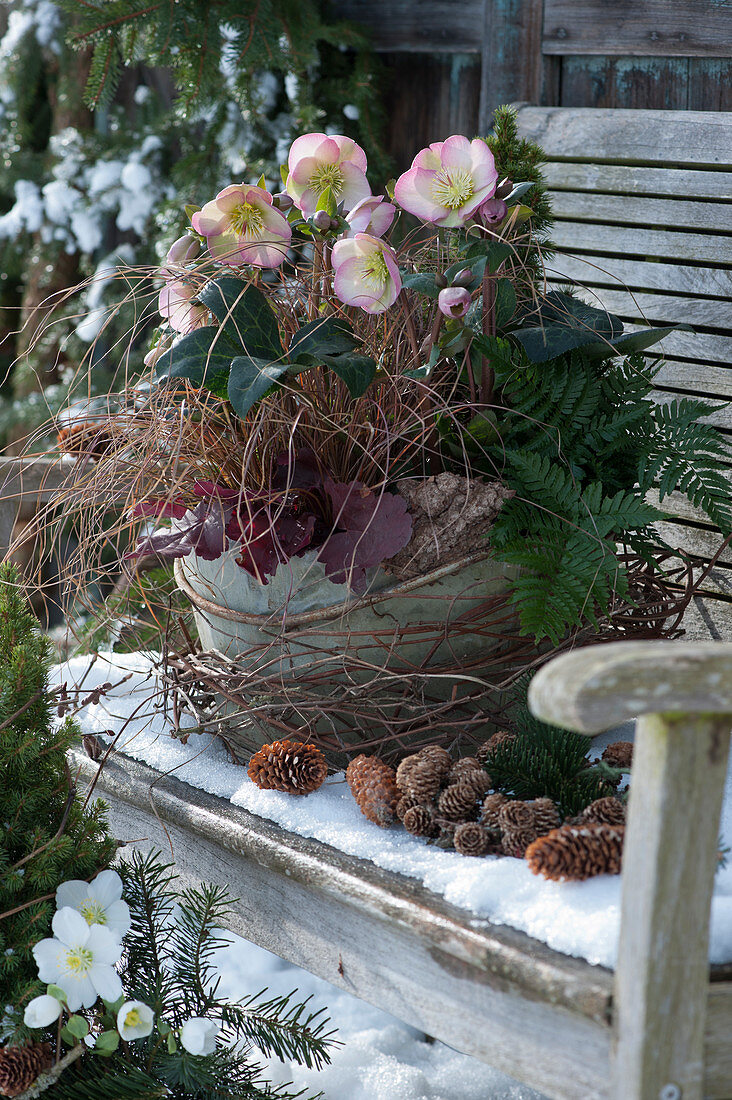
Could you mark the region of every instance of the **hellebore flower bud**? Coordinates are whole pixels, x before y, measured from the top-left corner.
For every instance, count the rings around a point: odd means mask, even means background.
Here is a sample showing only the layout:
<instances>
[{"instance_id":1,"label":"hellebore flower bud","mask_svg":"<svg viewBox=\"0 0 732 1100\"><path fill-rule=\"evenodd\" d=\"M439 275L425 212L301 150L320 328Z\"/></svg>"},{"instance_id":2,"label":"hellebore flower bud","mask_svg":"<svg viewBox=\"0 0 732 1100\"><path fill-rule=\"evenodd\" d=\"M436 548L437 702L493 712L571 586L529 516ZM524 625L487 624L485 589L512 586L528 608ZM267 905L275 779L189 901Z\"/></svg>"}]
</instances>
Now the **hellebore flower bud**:
<instances>
[{"instance_id":1,"label":"hellebore flower bud","mask_svg":"<svg viewBox=\"0 0 732 1100\"><path fill-rule=\"evenodd\" d=\"M314 227L318 232L324 233L329 231L332 226L332 216L325 210L322 209L315 212L311 220Z\"/></svg>"},{"instance_id":2,"label":"hellebore flower bud","mask_svg":"<svg viewBox=\"0 0 732 1100\"><path fill-rule=\"evenodd\" d=\"M483 203L476 213L476 218L482 222L485 226L493 226L498 225L504 221L508 212L507 204L501 199L494 198L489 199Z\"/></svg>"},{"instance_id":3,"label":"hellebore flower bud","mask_svg":"<svg viewBox=\"0 0 732 1100\"><path fill-rule=\"evenodd\" d=\"M175 264L184 264L194 259L199 253L201 249L201 244L198 238L190 234L185 234L176 240L171 246L166 257L166 263Z\"/></svg>"},{"instance_id":4,"label":"hellebore flower bud","mask_svg":"<svg viewBox=\"0 0 732 1100\"><path fill-rule=\"evenodd\" d=\"M470 268L464 268L458 272L452 281L452 286L463 287L467 287L472 282L474 277L473 272Z\"/></svg>"},{"instance_id":5,"label":"hellebore flower bud","mask_svg":"<svg viewBox=\"0 0 732 1100\"><path fill-rule=\"evenodd\" d=\"M453 286L444 289L440 292L438 300L438 306L440 310L446 317L453 318L458 318L464 316L467 312L471 303L471 296L466 288Z\"/></svg>"},{"instance_id":6,"label":"hellebore flower bud","mask_svg":"<svg viewBox=\"0 0 732 1100\"><path fill-rule=\"evenodd\" d=\"M286 192L282 191L273 195L273 205L281 211L286 212L294 205L293 200Z\"/></svg>"},{"instance_id":7,"label":"hellebore flower bud","mask_svg":"<svg viewBox=\"0 0 732 1100\"><path fill-rule=\"evenodd\" d=\"M514 186L513 181L506 177L498 183L495 193L495 197L499 199L506 199L513 189Z\"/></svg>"}]
</instances>

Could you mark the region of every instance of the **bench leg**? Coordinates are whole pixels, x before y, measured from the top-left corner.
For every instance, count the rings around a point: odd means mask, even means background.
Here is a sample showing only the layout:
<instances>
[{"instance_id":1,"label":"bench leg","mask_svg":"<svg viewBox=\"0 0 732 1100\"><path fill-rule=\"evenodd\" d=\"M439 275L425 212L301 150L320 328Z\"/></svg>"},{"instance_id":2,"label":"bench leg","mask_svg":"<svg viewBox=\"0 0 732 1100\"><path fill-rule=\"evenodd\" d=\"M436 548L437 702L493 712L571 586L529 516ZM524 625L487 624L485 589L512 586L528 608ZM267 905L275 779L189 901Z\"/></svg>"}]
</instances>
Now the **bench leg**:
<instances>
[{"instance_id":1,"label":"bench leg","mask_svg":"<svg viewBox=\"0 0 732 1100\"><path fill-rule=\"evenodd\" d=\"M703 1042L708 986L709 915L717 858L717 842L729 747L730 717L651 715L638 720L623 871L622 930L616 975L611 1100L703 1100Z\"/></svg>"}]
</instances>

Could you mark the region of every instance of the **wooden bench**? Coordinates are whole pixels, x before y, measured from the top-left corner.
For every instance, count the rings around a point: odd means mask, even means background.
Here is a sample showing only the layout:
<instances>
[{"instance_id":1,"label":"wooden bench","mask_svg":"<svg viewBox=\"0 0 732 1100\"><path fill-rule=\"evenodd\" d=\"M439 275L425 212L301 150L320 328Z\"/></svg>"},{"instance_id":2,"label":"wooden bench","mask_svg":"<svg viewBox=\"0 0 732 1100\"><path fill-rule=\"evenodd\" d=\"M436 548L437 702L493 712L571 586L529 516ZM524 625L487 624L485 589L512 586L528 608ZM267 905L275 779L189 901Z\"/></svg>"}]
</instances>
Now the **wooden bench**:
<instances>
[{"instance_id":1,"label":"wooden bench","mask_svg":"<svg viewBox=\"0 0 732 1100\"><path fill-rule=\"evenodd\" d=\"M234 931L466 1053L472 1054L557 1100L724 1100L732 1098L732 966L707 966L710 899L716 863L720 807L732 720L732 644L653 642L603 645L557 658L535 677L532 696L535 710L542 717L590 733L659 708L674 715L652 713L640 723L626 845L620 956L617 973L561 954L522 933L478 919L405 878L283 829L176 779L114 754L97 780L96 791L110 801L114 835L172 851L184 880L217 882L240 896L230 928ZM72 761L82 780L94 781L98 765L76 752Z\"/></svg>"},{"instance_id":2,"label":"wooden bench","mask_svg":"<svg viewBox=\"0 0 732 1100\"><path fill-rule=\"evenodd\" d=\"M565 656L549 664L534 681L533 706L542 717L590 733L638 713L650 715L640 725L625 861L620 959L617 974L556 952L522 933L475 919L409 880L304 838L115 753L95 784L109 801L115 835L172 850L184 879L219 882L240 896L232 929L457 1048L476 1056L558 1100L718 1100L732 1099L732 965L708 968L708 923L721 795L732 715L732 644L619 643ZM664 342L668 359L658 382L659 401L682 391L732 397L725 361L731 341L719 309L731 258L721 195L729 196L730 118L689 113L582 111L523 107L519 114L521 129L545 145L557 211L555 280L576 277L630 323L686 320L700 327L699 343L683 333ZM725 636L732 555L718 566L705 608L707 637ZM703 560L716 536L710 525L681 504L672 533ZM72 754L81 780L95 781L98 767L82 753ZM724 431L732 428L727 410L713 415Z\"/></svg>"},{"instance_id":3,"label":"wooden bench","mask_svg":"<svg viewBox=\"0 0 732 1100\"><path fill-rule=\"evenodd\" d=\"M557 220L551 235L558 252L549 264L549 284L556 286L571 280L584 285L586 299L619 315L630 329L645 323L664 325L685 322L696 330L671 334L647 353L662 361L654 397L662 403L684 396L703 397L723 402L732 398L732 114L700 112L518 107L519 132L541 144L547 158L544 170ZM674 517L658 526L663 539L706 562L720 547L720 533L678 493L661 503ZM712 637L732 637L732 608L718 598L732 599L732 547L726 548L704 587L712 598L702 605L707 629ZM708 418L732 438L732 406L728 405Z\"/></svg>"}]
</instances>

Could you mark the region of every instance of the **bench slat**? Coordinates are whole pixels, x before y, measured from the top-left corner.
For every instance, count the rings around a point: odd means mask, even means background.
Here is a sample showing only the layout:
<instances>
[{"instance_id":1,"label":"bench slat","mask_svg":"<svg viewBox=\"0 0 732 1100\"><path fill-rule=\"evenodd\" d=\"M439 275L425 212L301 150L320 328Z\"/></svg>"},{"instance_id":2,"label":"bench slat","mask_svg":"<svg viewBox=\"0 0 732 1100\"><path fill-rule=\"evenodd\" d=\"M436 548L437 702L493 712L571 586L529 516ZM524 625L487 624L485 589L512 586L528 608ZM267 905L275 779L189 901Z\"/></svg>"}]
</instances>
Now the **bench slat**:
<instances>
[{"instance_id":1,"label":"bench slat","mask_svg":"<svg viewBox=\"0 0 732 1100\"><path fill-rule=\"evenodd\" d=\"M628 225L675 227L732 233L732 209L728 203L679 199L652 198L643 196L599 195L577 191L560 190L549 192L555 217L577 221L598 221Z\"/></svg>"},{"instance_id":2,"label":"bench slat","mask_svg":"<svg viewBox=\"0 0 732 1100\"><path fill-rule=\"evenodd\" d=\"M527 106L520 111L520 128L522 135L538 142L552 160L568 159L572 160L637 164L643 166L666 165L671 157L675 166L732 168L732 115L720 112L635 110L590 108L539 108Z\"/></svg>"},{"instance_id":3,"label":"bench slat","mask_svg":"<svg viewBox=\"0 0 732 1100\"><path fill-rule=\"evenodd\" d=\"M608 193L626 195L668 196L677 199L685 195L718 200L732 200L732 172L716 170L684 170L673 168L655 168L633 167L608 164L561 162L550 161L541 167L547 184L552 190L587 191L596 195Z\"/></svg>"},{"instance_id":4,"label":"bench slat","mask_svg":"<svg viewBox=\"0 0 732 1100\"><path fill-rule=\"evenodd\" d=\"M625 255L634 254L642 258L649 258L685 260L718 264L732 264L732 237L710 235L667 230L652 230L633 227L620 230L616 227L602 224L582 223L580 232L578 226L568 221L558 220L552 229L551 237L558 247L571 250L573 254L592 251L607 254L613 257L620 250Z\"/></svg>"},{"instance_id":5,"label":"bench slat","mask_svg":"<svg viewBox=\"0 0 732 1100\"><path fill-rule=\"evenodd\" d=\"M732 270L714 266L706 267L627 259L621 256L580 256L568 254L556 254L548 261L548 272L551 277L559 276L582 283L639 289L656 290L700 296L718 297L727 301L732 295ZM581 239L578 226L575 240Z\"/></svg>"},{"instance_id":6,"label":"bench slat","mask_svg":"<svg viewBox=\"0 0 732 1100\"><path fill-rule=\"evenodd\" d=\"M651 323L670 324L682 321L691 325L712 328L732 329L732 306L714 299L686 297L619 290L608 287L594 287L585 280L584 285L586 289L579 291L580 296L590 304L597 305L601 303L607 309L625 319L641 319ZM729 350L722 362L732 362ZM688 334L684 334L692 341L699 338ZM709 358L708 354L704 352L698 357ZM689 359L696 358L694 354L688 354ZM692 344L692 351L696 348L697 344ZM667 346L664 340L665 351Z\"/></svg>"}]
</instances>

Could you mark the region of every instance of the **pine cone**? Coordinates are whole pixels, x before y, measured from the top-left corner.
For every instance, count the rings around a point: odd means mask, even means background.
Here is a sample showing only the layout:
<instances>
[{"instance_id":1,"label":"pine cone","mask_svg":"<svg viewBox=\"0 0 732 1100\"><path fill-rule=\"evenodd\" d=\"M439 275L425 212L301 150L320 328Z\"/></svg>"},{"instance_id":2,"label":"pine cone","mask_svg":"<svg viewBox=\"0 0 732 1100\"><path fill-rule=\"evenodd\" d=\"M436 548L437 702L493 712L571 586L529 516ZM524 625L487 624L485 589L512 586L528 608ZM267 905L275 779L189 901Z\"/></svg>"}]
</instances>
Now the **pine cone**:
<instances>
[{"instance_id":1,"label":"pine cone","mask_svg":"<svg viewBox=\"0 0 732 1100\"><path fill-rule=\"evenodd\" d=\"M612 767L624 769L630 769L632 765L633 749L633 743L626 741L618 741L612 743L606 747L602 754L602 760Z\"/></svg>"},{"instance_id":2,"label":"pine cone","mask_svg":"<svg viewBox=\"0 0 732 1100\"><path fill-rule=\"evenodd\" d=\"M49 1043L36 1043L25 1047L0 1047L0 1097L16 1097L28 1089L43 1071L49 1069L54 1062Z\"/></svg>"},{"instance_id":3,"label":"pine cone","mask_svg":"<svg viewBox=\"0 0 732 1100\"><path fill-rule=\"evenodd\" d=\"M526 852L529 847L537 838L536 829L533 827L525 829L518 828L505 830L501 834L501 849L504 855L520 859L524 858Z\"/></svg>"},{"instance_id":4,"label":"pine cone","mask_svg":"<svg viewBox=\"0 0 732 1100\"><path fill-rule=\"evenodd\" d=\"M417 757L421 760L428 759L442 771L446 775L449 771L453 763L450 754L443 747L435 745L430 745L419 750Z\"/></svg>"},{"instance_id":5,"label":"pine cone","mask_svg":"<svg viewBox=\"0 0 732 1100\"><path fill-rule=\"evenodd\" d=\"M548 798L542 798L532 801L531 806L533 811L536 831L538 836L543 836L561 825L560 816L553 801Z\"/></svg>"},{"instance_id":6,"label":"pine cone","mask_svg":"<svg viewBox=\"0 0 732 1100\"><path fill-rule=\"evenodd\" d=\"M545 878L557 881L582 881L600 874L619 874L621 869L624 827L605 824L565 825L534 841L526 850L526 858L533 873L543 874Z\"/></svg>"},{"instance_id":7,"label":"pine cone","mask_svg":"<svg viewBox=\"0 0 732 1100\"><path fill-rule=\"evenodd\" d=\"M389 828L396 820L396 808L401 796L396 783L394 770L378 757L360 754L351 761L346 772L346 778L350 788L363 814L372 822L383 828Z\"/></svg>"},{"instance_id":8,"label":"pine cone","mask_svg":"<svg viewBox=\"0 0 732 1100\"><path fill-rule=\"evenodd\" d=\"M482 810L481 823L489 828L499 828L498 814L499 808L508 801L505 795L501 793L494 793L487 796L484 800L482 806Z\"/></svg>"},{"instance_id":9,"label":"pine cone","mask_svg":"<svg viewBox=\"0 0 732 1100\"><path fill-rule=\"evenodd\" d=\"M574 823L581 825L586 824L597 824L624 825L626 818L626 808L623 802L613 796L608 796L596 800L586 807L577 817Z\"/></svg>"},{"instance_id":10,"label":"pine cone","mask_svg":"<svg viewBox=\"0 0 732 1100\"><path fill-rule=\"evenodd\" d=\"M470 856L485 856L493 846L493 839L490 832L481 825L475 822L470 822L458 825L455 831L453 840L455 848L461 855Z\"/></svg>"},{"instance_id":11,"label":"pine cone","mask_svg":"<svg viewBox=\"0 0 732 1100\"><path fill-rule=\"evenodd\" d=\"M498 824L502 831L508 829L526 829L535 827L535 817L532 807L529 803L519 800L510 800L499 807L497 814Z\"/></svg>"},{"instance_id":12,"label":"pine cone","mask_svg":"<svg viewBox=\"0 0 732 1100\"><path fill-rule=\"evenodd\" d=\"M421 805L418 801L409 796L403 795L397 804L395 812L399 821L403 822L404 816L408 810Z\"/></svg>"},{"instance_id":13,"label":"pine cone","mask_svg":"<svg viewBox=\"0 0 732 1100\"><path fill-rule=\"evenodd\" d=\"M476 752L476 757L479 763L483 765L496 749L507 742L515 739L516 734L505 730L500 730L495 733L486 741L480 746Z\"/></svg>"},{"instance_id":14,"label":"pine cone","mask_svg":"<svg viewBox=\"0 0 732 1100\"><path fill-rule=\"evenodd\" d=\"M427 758L408 759L402 762L397 770L397 783L401 793L413 798L420 803L426 804L432 802L440 789L444 772L442 766ZM409 760L409 766L405 766Z\"/></svg>"},{"instance_id":15,"label":"pine cone","mask_svg":"<svg viewBox=\"0 0 732 1100\"><path fill-rule=\"evenodd\" d=\"M406 790L406 785L409 774L414 766L418 764L420 757L416 754L412 754L402 759L396 770L396 781L401 790Z\"/></svg>"},{"instance_id":16,"label":"pine cone","mask_svg":"<svg viewBox=\"0 0 732 1100\"><path fill-rule=\"evenodd\" d=\"M477 799L474 789L469 785L461 782L450 785L443 790L438 799L438 809L441 816L450 821L459 822L465 822L477 818L478 814Z\"/></svg>"},{"instance_id":17,"label":"pine cone","mask_svg":"<svg viewBox=\"0 0 732 1100\"><path fill-rule=\"evenodd\" d=\"M431 811L427 806L417 805L408 809L403 818L403 825L410 834L421 837L437 837L440 833L440 827L435 821Z\"/></svg>"},{"instance_id":18,"label":"pine cone","mask_svg":"<svg viewBox=\"0 0 732 1100\"><path fill-rule=\"evenodd\" d=\"M505 854L517 858L522 858L528 846L536 839L538 834L535 815L531 804L518 800L506 801L498 810L497 817L501 833L502 847Z\"/></svg>"},{"instance_id":19,"label":"pine cone","mask_svg":"<svg viewBox=\"0 0 732 1100\"><path fill-rule=\"evenodd\" d=\"M483 769L476 757L472 756L467 756L459 759L451 765L449 776L449 781L452 783L456 782L466 774L476 770L482 773Z\"/></svg>"},{"instance_id":20,"label":"pine cone","mask_svg":"<svg viewBox=\"0 0 732 1100\"><path fill-rule=\"evenodd\" d=\"M449 784L462 783L470 784L476 792L476 798L482 798L490 789L492 785L492 779L475 757L466 757L459 760L452 766L448 779Z\"/></svg>"},{"instance_id":21,"label":"pine cone","mask_svg":"<svg viewBox=\"0 0 732 1100\"><path fill-rule=\"evenodd\" d=\"M264 746L252 756L248 768L248 775L257 786L266 790L277 790L296 795L305 795L314 791L321 786L327 776L327 765L323 754L315 745L283 740Z\"/></svg>"}]
</instances>

